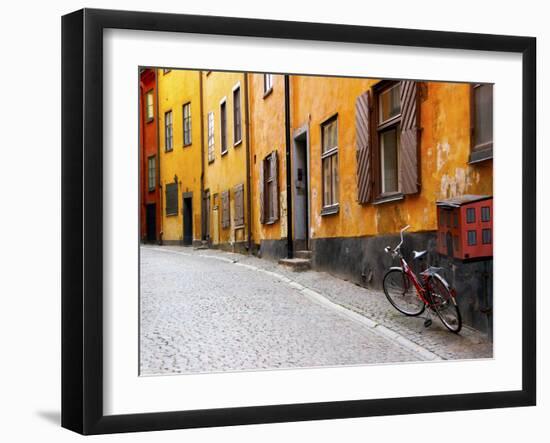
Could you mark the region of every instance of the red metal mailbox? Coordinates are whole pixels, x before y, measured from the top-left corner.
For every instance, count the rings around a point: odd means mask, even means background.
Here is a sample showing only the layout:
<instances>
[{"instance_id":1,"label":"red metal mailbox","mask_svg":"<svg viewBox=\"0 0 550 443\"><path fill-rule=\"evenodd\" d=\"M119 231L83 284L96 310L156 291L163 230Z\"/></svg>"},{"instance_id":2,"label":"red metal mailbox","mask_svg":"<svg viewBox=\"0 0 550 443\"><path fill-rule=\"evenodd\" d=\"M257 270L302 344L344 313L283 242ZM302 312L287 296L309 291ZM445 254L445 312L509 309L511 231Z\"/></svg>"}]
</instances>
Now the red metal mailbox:
<instances>
[{"instance_id":1,"label":"red metal mailbox","mask_svg":"<svg viewBox=\"0 0 550 443\"><path fill-rule=\"evenodd\" d=\"M473 195L463 195L457 197L436 202L438 214L437 251L441 254L463 260L467 260L493 257L493 196Z\"/></svg>"}]
</instances>

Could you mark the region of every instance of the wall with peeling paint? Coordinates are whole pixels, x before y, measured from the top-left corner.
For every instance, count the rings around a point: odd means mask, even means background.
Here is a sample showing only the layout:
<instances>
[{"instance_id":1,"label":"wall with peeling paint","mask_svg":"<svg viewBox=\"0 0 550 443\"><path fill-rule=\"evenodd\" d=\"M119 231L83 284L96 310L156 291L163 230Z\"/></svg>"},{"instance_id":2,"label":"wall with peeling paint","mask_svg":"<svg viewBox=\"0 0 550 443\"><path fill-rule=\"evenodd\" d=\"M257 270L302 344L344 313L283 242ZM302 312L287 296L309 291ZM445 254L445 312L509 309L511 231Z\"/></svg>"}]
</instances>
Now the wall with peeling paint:
<instances>
[{"instance_id":1,"label":"wall with peeling paint","mask_svg":"<svg viewBox=\"0 0 550 443\"><path fill-rule=\"evenodd\" d=\"M359 205L357 201L355 106L355 99L379 80L303 76L291 76L292 130L308 123L310 128L310 209L311 213L310 232L311 239L320 238L367 236L396 233L408 223L411 227L410 232L430 231L437 228L435 200L468 193L492 195L492 159L472 166L468 164L470 149L470 86L466 84L429 82L421 101L421 137L419 158L421 174L421 188L418 194L405 196L403 200L378 204ZM338 120L339 189L339 213L322 216L321 124L336 113Z\"/></svg>"},{"instance_id":2,"label":"wall with peeling paint","mask_svg":"<svg viewBox=\"0 0 550 443\"><path fill-rule=\"evenodd\" d=\"M162 238L165 243L183 242L183 230L182 193L192 192L193 218L193 241L201 241L201 190L200 185L201 163L200 86L200 71L172 70L164 74L163 69L157 69L158 84L160 157L160 175L162 210L161 222ZM173 183L176 176L178 181L178 214L166 216L165 184ZM192 141L190 145L184 146L183 133L183 104L191 102L191 131ZM166 152L165 127L165 115L166 111L172 111L173 139L173 150Z\"/></svg>"},{"instance_id":3,"label":"wall with peeling paint","mask_svg":"<svg viewBox=\"0 0 550 443\"><path fill-rule=\"evenodd\" d=\"M247 156L247 142L245 96L246 96L245 79L246 74L240 73L209 71L203 71L203 86L204 176L204 189L210 191L211 200L210 211L210 240L212 244L232 248L237 242L242 244L248 240L247 211L247 172L246 168ZM234 144L234 136L233 87L240 85L241 106L242 138L240 143ZM235 210L234 201L234 187L240 184L244 185L244 215L245 226L236 229L234 219ZM220 103L225 97L226 103L227 131L227 153L222 155L221 151L220 110ZM221 193L228 190L230 197L230 226L222 229ZM214 112L214 161L208 162L208 112Z\"/></svg>"}]
</instances>

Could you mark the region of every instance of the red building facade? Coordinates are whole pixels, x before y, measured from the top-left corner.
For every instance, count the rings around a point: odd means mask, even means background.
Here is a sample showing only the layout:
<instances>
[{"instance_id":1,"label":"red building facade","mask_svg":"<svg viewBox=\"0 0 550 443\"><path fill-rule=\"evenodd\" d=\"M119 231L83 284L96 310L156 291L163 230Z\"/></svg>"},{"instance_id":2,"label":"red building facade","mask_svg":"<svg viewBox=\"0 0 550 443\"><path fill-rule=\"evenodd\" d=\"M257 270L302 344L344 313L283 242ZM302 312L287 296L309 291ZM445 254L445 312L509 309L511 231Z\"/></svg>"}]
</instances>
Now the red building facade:
<instances>
[{"instance_id":1,"label":"red building facade","mask_svg":"<svg viewBox=\"0 0 550 443\"><path fill-rule=\"evenodd\" d=\"M140 95L139 99L140 105L140 184L140 237L143 242L160 242L161 222L161 208L159 184L160 169L158 146L158 115L156 69L141 69L140 74Z\"/></svg>"}]
</instances>

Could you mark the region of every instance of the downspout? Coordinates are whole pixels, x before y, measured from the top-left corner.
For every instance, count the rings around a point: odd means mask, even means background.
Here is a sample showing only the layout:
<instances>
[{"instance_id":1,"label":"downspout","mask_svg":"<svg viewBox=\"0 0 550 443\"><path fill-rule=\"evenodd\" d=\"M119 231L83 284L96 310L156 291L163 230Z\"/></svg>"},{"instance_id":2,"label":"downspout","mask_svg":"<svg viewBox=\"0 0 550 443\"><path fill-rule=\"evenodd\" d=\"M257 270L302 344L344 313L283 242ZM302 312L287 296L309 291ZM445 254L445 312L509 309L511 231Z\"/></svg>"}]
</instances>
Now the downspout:
<instances>
[{"instance_id":1,"label":"downspout","mask_svg":"<svg viewBox=\"0 0 550 443\"><path fill-rule=\"evenodd\" d=\"M163 211L163 205L161 187L161 170L160 147L160 130L159 99L158 69L154 68L155 80L155 92L156 132L157 154L157 195L159 203L158 207L159 214L160 226L158 242L159 245L162 245L163 239L163 219L162 215Z\"/></svg>"},{"instance_id":2,"label":"downspout","mask_svg":"<svg viewBox=\"0 0 550 443\"><path fill-rule=\"evenodd\" d=\"M205 241L207 237L205 230L206 226L206 216L207 218L206 209L204 203L204 195L205 197L204 188L204 122L203 95L203 71L198 71L199 76L200 108L200 139L201 161L201 167L200 184L201 194L199 200L200 200L201 216L201 240Z\"/></svg>"},{"instance_id":3,"label":"downspout","mask_svg":"<svg viewBox=\"0 0 550 443\"><path fill-rule=\"evenodd\" d=\"M251 253L252 249L252 227L251 222L252 218L251 213L252 213L251 202L251 185L250 146L250 135L249 112L248 80L248 74L244 72L244 88L245 110L245 114L246 152L246 195L247 217L247 233L248 253Z\"/></svg>"},{"instance_id":4,"label":"downspout","mask_svg":"<svg viewBox=\"0 0 550 443\"><path fill-rule=\"evenodd\" d=\"M287 73L284 77L285 85L285 131L286 153L285 159L286 161L286 176L287 220L287 258L293 258L292 213L292 190L291 184L292 176L291 153L290 103L290 85L289 76Z\"/></svg>"}]
</instances>

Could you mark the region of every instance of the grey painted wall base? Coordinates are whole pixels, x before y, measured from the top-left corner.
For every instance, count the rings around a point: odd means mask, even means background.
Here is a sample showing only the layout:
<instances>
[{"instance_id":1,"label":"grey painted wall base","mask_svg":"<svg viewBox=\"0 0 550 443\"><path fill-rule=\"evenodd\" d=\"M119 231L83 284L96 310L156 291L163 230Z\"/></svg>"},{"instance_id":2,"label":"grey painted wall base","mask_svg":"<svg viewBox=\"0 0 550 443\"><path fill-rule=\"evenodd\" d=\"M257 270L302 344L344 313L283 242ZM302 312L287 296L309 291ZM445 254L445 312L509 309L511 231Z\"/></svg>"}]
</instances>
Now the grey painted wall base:
<instances>
[{"instance_id":1,"label":"grey painted wall base","mask_svg":"<svg viewBox=\"0 0 550 443\"><path fill-rule=\"evenodd\" d=\"M286 258L288 250L287 245L287 238L275 240L261 240L261 245L254 244L252 253L260 258L264 258L274 260L278 260L282 258Z\"/></svg>"},{"instance_id":2,"label":"grey painted wall base","mask_svg":"<svg viewBox=\"0 0 550 443\"><path fill-rule=\"evenodd\" d=\"M463 262L439 255L436 251L436 237L434 232L406 234L402 252L413 269L418 272L431 265L444 267L441 273L457 291L457 297L464 323L488 334L492 339L492 302L493 298L492 259L474 262ZM313 252L312 265L313 269L324 271L366 287L381 289L383 277L390 266L399 264L397 260L392 260L391 256L384 251L385 246L395 247L399 242L399 235L381 235L370 237L311 239L311 248ZM417 262L412 262L412 250L425 250L429 250L426 258Z\"/></svg>"}]
</instances>

